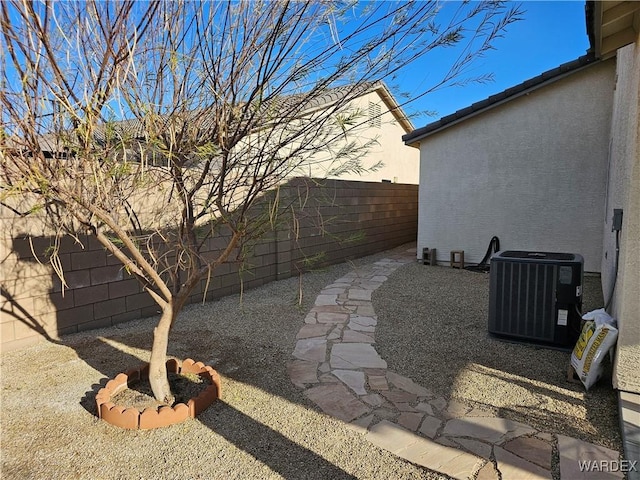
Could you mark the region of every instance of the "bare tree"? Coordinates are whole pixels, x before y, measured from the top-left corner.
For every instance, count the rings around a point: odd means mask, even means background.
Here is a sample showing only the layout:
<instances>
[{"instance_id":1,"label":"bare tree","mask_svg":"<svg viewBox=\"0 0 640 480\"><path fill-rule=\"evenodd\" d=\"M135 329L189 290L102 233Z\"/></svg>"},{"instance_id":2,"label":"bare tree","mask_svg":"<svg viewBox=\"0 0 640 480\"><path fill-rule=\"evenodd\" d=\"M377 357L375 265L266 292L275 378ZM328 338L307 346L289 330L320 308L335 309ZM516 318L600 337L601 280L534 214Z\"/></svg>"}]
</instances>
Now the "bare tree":
<instances>
[{"instance_id":1,"label":"bare tree","mask_svg":"<svg viewBox=\"0 0 640 480\"><path fill-rule=\"evenodd\" d=\"M362 170L362 156L371 145L352 136L361 120L349 104L375 81L383 80L434 49L465 45L452 61L448 72L430 87L434 88L463 79L467 68L520 14L498 2L475 2L460 5L444 4L446 12L440 12L440 2L355 4L330 1L172 2L31 2L16 0L1 5L2 45L1 137L2 203L21 215L38 212L56 235L90 233L136 277L163 311L154 332L149 378L156 399L172 403L165 365L170 329L193 289L222 263L239 254L248 240L264 234L276 219L276 194L269 208L254 208L259 198L295 173L321 167L333 173ZM202 252L209 238L224 238L224 247L215 257ZM64 282L54 251L51 261Z\"/></svg>"}]
</instances>

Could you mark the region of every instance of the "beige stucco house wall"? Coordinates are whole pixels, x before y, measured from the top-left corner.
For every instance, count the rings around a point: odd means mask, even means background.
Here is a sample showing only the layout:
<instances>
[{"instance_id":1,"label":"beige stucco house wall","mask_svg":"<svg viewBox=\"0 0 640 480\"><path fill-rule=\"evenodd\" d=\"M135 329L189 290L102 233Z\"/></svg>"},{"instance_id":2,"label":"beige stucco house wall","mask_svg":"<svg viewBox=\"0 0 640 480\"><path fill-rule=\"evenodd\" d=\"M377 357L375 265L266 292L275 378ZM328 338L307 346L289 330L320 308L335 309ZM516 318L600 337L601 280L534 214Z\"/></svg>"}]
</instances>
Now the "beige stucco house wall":
<instances>
[{"instance_id":1,"label":"beige stucco house wall","mask_svg":"<svg viewBox=\"0 0 640 480\"><path fill-rule=\"evenodd\" d=\"M620 330L614 376L614 388L640 394L640 289L640 102L640 36L636 42L617 51L617 79L614 100L612 125L610 133L609 162L609 174L606 199L602 264L602 275L603 291L608 299L615 284L611 306L611 314L617 318ZM611 232L612 216L614 208L623 209L623 221L619 244L620 248L616 281L616 249L615 234Z\"/></svg>"},{"instance_id":2,"label":"beige stucco house wall","mask_svg":"<svg viewBox=\"0 0 640 480\"><path fill-rule=\"evenodd\" d=\"M352 118L344 132L339 128L327 129L334 132L329 145L310 157L292 172L292 176L303 176L354 181L379 182L385 181L394 183L419 184L419 149L404 144L401 137L412 131L414 127L383 82L377 82L345 106L338 109L329 101L307 114L330 117L345 116ZM329 152L338 152L345 144L355 142L360 149L358 155L364 169L361 173L351 172L336 175L331 173L339 165ZM301 117L300 124L304 123L305 119ZM330 119L329 124L336 123Z\"/></svg>"},{"instance_id":3,"label":"beige stucco house wall","mask_svg":"<svg viewBox=\"0 0 640 480\"><path fill-rule=\"evenodd\" d=\"M363 119L360 126L353 132L361 141L374 140L373 144L365 158L365 166L369 168L377 164L382 164L381 168L375 171L369 171L360 175L346 175L334 178L345 180L376 182L389 181L396 183L419 184L419 174L420 154L418 149L405 145L401 137L413 130L413 126L399 108L384 85L380 85L377 89L359 97L348 106L363 113Z\"/></svg>"},{"instance_id":4,"label":"beige stucco house wall","mask_svg":"<svg viewBox=\"0 0 640 480\"><path fill-rule=\"evenodd\" d=\"M602 281L605 298L612 298L608 311L617 319L619 331L614 363L613 386L618 389L619 403L619 414L625 459L634 460L640 458L640 238L640 2L602 1L586 3L587 29L594 54L600 58L616 57L616 83L610 135L602 265ZM618 243L611 228L613 212L615 208L623 210L622 223ZM637 468L627 473L629 479L640 480L640 472ZM619 246L619 255L615 254Z\"/></svg>"},{"instance_id":5,"label":"beige stucco house wall","mask_svg":"<svg viewBox=\"0 0 640 480\"><path fill-rule=\"evenodd\" d=\"M481 262L492 236L498 236L503 250L549 251L579 253L585 258L585 271L598 272L601 268L602 244L609 136L615 77L615 60L579 65L566 73L554 72L555 76L527 89L527 82L515 88L516 95L505 95L504 101L488 102L487 107L461 116L461 120L448 122L444 128L432 130L422 137L409 139L420 144L420 164L418 255L426 248L436 248L438 261L448 261L450 250L464 250L466 262Z\"/></svg>"}]
</instances>

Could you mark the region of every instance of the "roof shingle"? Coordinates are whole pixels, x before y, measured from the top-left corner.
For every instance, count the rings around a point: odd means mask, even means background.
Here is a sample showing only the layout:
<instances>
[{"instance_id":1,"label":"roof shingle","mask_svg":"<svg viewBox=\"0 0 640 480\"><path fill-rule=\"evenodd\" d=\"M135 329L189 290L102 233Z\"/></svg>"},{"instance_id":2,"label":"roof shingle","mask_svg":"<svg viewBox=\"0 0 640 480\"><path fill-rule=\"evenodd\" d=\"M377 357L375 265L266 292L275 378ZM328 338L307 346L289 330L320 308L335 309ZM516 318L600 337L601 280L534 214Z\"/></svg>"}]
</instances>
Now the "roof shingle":
<instances>
[{"instance_id":1,"label":"roof shingle","mask_svg":"<svg viewBox=\"0 0 640 480\"><path fill-rule=\"evenodd\" d=\"M541 87L546 84L559 79L566 75L599 62L591 52L575 60L568 62L521 83L457 111L425 126L417 129L401 137L405 143L415 146L421 139L442 130L478 113L485 111L507 101L514 99L524 94Z\"/></svg>"}]
</instances>

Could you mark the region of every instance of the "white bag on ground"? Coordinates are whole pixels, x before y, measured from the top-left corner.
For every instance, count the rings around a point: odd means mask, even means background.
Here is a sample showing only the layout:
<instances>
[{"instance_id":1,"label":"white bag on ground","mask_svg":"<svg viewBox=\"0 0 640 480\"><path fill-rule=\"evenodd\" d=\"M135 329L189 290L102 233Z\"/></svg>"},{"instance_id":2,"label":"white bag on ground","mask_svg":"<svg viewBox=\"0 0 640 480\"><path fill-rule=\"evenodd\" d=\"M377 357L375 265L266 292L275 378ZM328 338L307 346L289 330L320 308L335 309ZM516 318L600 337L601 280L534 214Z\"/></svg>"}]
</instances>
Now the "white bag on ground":
<instances>
[{"instance_id":1,"label":"white bag on ground","mask_svg":"<svg viewBox=\"0 0 640 480\"><path fill-rule=\"evenodd\" d=\"M583 327L579 338L573 350L571 357L571 364L574 369L587 390L601 377L603 370L601 363L604 357L615 344L617 339L618 333L616 326L616 320L609 316L604 309L599 309L587 313L581 317L586 321Z\"/></svg>"}]
</instances>

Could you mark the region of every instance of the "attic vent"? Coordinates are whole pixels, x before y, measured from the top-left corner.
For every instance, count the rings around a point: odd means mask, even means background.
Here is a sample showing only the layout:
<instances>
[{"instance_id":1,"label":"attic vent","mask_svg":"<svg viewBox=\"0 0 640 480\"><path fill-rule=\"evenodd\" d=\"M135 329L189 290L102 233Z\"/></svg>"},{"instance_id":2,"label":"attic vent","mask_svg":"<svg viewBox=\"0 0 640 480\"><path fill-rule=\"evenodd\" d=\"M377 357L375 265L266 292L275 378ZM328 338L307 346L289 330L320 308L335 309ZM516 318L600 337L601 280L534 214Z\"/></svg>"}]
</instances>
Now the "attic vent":
<instances>
[{"instance_id":1,"label":"attic vent","mask_svg":"<svg viewBox=\"0 0 640 480\"><path fill-rule=\"evenodd\" d=\"M368 107L369 115L369 127L380 128L381 126L381 109L380 105L373 102L369 102L369 109Z\"/></svg>"}]
</instances>

